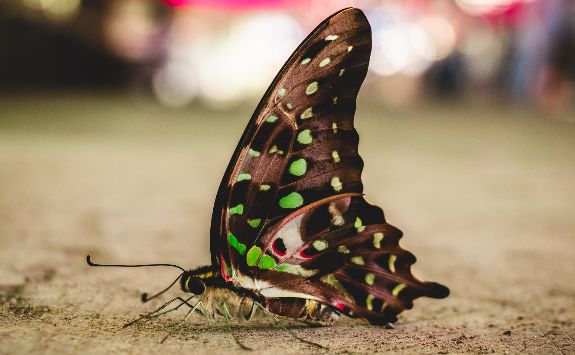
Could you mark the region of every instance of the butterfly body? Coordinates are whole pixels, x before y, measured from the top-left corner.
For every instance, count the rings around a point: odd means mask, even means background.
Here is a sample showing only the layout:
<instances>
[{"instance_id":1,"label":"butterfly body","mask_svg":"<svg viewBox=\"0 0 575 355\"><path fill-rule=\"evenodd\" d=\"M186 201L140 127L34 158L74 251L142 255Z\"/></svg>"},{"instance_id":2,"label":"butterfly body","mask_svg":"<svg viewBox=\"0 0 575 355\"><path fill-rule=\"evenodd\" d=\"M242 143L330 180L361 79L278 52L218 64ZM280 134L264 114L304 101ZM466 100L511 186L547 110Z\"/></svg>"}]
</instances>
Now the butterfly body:
<instances>
[{"instance_id":1,"label":"butterfly body","mask_svg":"<svg viewBox=\"0 0 575 355\"><path fill-rule=\"evenodd\" d=\"M215 316L217 312L217 305L224 302L230 306L232 314L236 314L238 319L244 319L248 320L254 315L257 303L261 304L266 310L274 314L287 318L304 321L309 323L326 325L331 323L339 318L339 313L329 306L317 300L295 292L281 292L277 295L265 296L266 283L255 280L248 281L246 285L237 285L224 279L220 274L211 272L208 265L197 269L184 272L180 278L180 284L182 291L202 296L204 300L204 310Z\"/></svg>"}]
</instances>

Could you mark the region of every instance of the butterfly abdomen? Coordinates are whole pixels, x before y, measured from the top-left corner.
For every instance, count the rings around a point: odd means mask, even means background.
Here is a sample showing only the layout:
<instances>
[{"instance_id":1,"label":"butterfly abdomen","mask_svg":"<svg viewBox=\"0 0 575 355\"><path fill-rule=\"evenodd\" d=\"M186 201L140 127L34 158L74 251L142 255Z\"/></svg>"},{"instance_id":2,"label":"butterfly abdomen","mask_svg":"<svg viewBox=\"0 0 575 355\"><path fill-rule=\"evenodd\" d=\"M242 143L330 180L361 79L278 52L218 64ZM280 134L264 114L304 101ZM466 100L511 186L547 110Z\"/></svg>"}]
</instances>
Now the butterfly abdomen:
<instances>
[{"instance_id":1,"label":"butterfly abdomen","mask_svg":"<svg viewBox=\"0 0 575 355\"><path fill-rule=\"evenodd\" d=\"M334 309L329 306L315 300L299 298L269 298L264 300L264 304L267 310L279 316L300 320L315 324L328 325L339 319L339 314L334 311Z\"/></svg>"}]
</instances>

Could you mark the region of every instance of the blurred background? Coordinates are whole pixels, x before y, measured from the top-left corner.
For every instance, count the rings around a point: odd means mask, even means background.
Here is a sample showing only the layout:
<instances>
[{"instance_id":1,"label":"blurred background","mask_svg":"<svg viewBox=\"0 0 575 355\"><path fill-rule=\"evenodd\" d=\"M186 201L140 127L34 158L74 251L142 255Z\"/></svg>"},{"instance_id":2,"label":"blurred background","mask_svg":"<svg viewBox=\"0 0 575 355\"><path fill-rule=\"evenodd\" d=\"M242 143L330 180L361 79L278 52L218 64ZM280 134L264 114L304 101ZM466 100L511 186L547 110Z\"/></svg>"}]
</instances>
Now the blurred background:
<instances>
[{"instance_id":1,"label":"blurred background","mask_svg":"<svg viewBox=\"0 0 575 355\"><path fill-rule=\"evenodd\" d=\"M374 47L365 93L374 101L394 105L410 104L423 98L444 99L474 98L554 109L573 104L573 82L575 75L575 6L570 0L401 0L396 1L374 0L351 1L331 0L127 0L5 0L0 3L0 91L7 93L31 91L122 90L172 108L205 103L214 108L228 107L232 104L259 98L277 71L303 38L325 17L345 6L357 6L363 9L372 24Z\"/></svg>"},{"instance_id":2,"label":"blurred background","mask_svg":"<svg viewBox=\"0 0 575 355\"><path fill-rule=\"evenodd\" d=\"M416 276L448 285L453 292L446 301L423 301L401 318L396 337L380 336L377 329L356 328L358 338L396 352L447 352L443 346L456 352L573 352L575 324L575 183L575 2L570 0L144 0L0 0L0 330L0 352L11 353L34 349L35 342L73 346L53 349L106 351L109 342L117 342L121 352L166 352L157 343L158 329L132 333L117 332L118 324L146 310L139 302L139 292L157 292L176 276L171 269L89 269L84 258L89 252L97 262L126 263L169 262L191 267L209 263L209 221L217 188L235 146L256 105L282 64L305 36L327 16L348 5L364 10L373 28L373 49L368 76L359 94L356 127L361 137L360 152L365 162L363 180L368 200L384 208L388 221L404 230L403 246L417 255ZM344 350L351 343L340 333L309 328L310 339L323 339ZM214 337L210 330L201 333L206 341L184 343L197 352L229 336ZM291 351L290 344L256 331L253 339ZM381 349L359 345L351 350L372 353Z\"/></svg>"}]
</instances>

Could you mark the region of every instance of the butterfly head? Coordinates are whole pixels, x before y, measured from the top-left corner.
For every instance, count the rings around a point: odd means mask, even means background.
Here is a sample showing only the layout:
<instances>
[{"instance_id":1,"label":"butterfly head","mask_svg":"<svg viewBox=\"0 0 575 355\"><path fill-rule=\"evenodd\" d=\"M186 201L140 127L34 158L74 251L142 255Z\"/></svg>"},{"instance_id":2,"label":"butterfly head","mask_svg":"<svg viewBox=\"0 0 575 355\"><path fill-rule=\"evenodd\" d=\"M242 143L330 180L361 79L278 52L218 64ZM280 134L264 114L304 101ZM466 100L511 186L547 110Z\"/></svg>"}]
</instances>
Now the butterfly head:
<instances>
[{"instance_id":1,"label":"butterfly head","mask_svg":"<svg viewBox=\"0 0 575 355\"><path fill-rule=\"evenodd\" d=\"M206 289L206 286L202 278L203 275L196 275L193 270L189 270L182 273L180 280L180 284L182 291L196 295L200 295L204 293Z\"/></svg>"}]
</instances>

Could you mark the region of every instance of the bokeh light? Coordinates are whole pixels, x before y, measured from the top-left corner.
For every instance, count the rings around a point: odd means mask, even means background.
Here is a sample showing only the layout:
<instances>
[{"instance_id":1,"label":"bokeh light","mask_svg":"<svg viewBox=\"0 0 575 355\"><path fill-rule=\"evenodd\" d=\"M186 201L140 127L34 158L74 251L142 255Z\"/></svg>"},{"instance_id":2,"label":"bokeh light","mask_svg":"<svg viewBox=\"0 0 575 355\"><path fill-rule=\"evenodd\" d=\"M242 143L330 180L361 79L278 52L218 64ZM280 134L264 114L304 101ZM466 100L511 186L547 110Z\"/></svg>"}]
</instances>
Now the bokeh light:
<instances>
[{"instance_id":1,"label":"bokeh light","mask_svg":"<svg viewBox=\"0 0 575 355\"><path fill-rule=\"evenodd\" d=\"M196 103L206 103L214 107L224 108L248 100L258 99L291 52L310 30L325 17L343 6L336 0L273 0L241 1L219 0L132 0L95 2L75 0L22 0L10 6L34 26L67 34L59 38L95 52L85 56L99 59L104 67L114 61L119 72L109 78L94 74L98 81L121 82L129 89L139 93L152 93L158 102L169 107L182 107ZM363 8L372 25L373 48L367 85L377 89L370 92L370 98L388 100L390 92L383 88L404 86L401 90L394 90L394 94L410 93L398 102L408 102L422 95L432 96L439 92L454 97L470 96L479 97L498 92L515 101L539 105L543 102L554 102L553 106L564 106L573 95L573 65L571 61L574 3L562 0L475 0L398 2L365 0L352 4ZM14 76L11 82L26 86L17 78L19 70L24 76L37 70L49 75L46 61L23 65L15 58L4 62L13 63L11 69L5 69L4 76ZM81 75L67 74L63 64L63 75L53 73L54 81L81 81ZM65 58L54 58L55 62L81 63L73 59L74 53L68 53Z\"/></svg>"}]
</instances>

